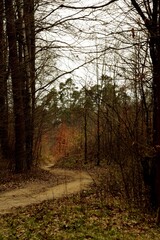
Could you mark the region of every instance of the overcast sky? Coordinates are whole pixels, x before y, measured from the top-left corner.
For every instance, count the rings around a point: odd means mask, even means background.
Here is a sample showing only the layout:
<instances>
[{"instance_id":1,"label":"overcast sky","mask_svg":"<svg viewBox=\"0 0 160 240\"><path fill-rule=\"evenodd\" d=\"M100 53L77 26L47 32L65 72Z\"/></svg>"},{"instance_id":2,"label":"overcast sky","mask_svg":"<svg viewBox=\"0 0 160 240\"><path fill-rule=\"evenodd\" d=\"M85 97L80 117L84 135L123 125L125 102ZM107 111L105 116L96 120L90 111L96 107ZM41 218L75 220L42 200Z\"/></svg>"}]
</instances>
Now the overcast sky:
<instances>
[{"instance_id":1,"label":"overcast sky","mask_svg":"<svg viewBox=\"0 0 160 240\"><path fill-rule=\"evenodd\" d=\"M103 73L109 75L113 78L115 78L116 69L120 63L120 60L117 53L114 49L124 47L130 47L131 43L129 39L131 34L132 25L132 21L130 17L130 13L125 10L123 2L120 0L102 9L88 9L82 11L79 9L57 8L61 4L72 6L81 6L102 5L109 1L90 0L88 1L81 1L59 1L56 6L54 3L55 11L45 19L46 25L53 23L56 23L49 30L42 33L43 37L49 40L49 44L53 47L52 51L57 53L58 57L56 60L56 67L60 70L57 74L70 71L97 57L99 59L90 63L59 79L59 81L71 77L80 85L84 85L86 81L89 84L96 81ZM55 72L54 70L55 62L50 60L50 71L50 76L48 76L48 81L54 78ZM53 4L47 8L45 15L47 15L49 11L53 11ZM128 54L126 50L123 54ZM43 10L41 15L44 15ZM122 14L123 11L127 13ZM119 35L116 33L122 33Z\"/></svg>"}]
</instances>

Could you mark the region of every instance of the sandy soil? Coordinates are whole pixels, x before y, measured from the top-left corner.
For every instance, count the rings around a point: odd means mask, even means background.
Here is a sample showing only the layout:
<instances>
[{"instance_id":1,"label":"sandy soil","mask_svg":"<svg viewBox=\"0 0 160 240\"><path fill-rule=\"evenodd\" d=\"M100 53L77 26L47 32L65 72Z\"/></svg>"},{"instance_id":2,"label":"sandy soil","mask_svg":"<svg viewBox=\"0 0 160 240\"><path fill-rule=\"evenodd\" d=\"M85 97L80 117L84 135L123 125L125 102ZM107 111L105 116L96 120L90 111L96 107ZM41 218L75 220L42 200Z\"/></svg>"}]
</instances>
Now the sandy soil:
<instances>
[{"instance_id":1,"label":"sandy soil","mask_svg":"<svg viewBox=\"0 0 160 240\"><path fill-rule=\"evenodd\" d=\"M44 170L46 170L55 175L57 174L66 178L63 179L67 179L62 183L57 185L51 186L51 184L46 181L47 182L30 182L26 183L24 187L3 192L0 193L0 214L8 213L13 211L14 209L18 207L22 207L33 204L39 203L45 200L50 200L56 198L61 198L61 197L76 193L82 190L87 188L92 181L92 179L89 175L88 173L81 171L74 171L55 168L52 168L52 166L47 166L49 167L44 167ZM69 182L68 181L68 177L70 177L71 178Z\"/></svg>"}]
</instances>

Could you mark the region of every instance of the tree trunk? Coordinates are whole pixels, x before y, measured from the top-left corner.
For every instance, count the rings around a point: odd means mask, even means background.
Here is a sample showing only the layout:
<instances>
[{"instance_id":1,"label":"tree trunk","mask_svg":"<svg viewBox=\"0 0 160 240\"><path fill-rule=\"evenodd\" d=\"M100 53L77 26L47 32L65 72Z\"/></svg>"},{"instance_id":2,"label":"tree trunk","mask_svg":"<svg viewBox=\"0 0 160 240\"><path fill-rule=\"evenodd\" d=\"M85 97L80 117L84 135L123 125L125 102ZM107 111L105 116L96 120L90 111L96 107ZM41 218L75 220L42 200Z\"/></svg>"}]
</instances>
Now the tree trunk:
<instances>
[{"instance_id":1,"label":"tree trunk","mask_svg":"<svg viewBox=\"0 0 160 240\"><path fill-rule=\"evenodd\" d=\"M35 98L35 38L34 7L34 0L24 0L24 17L26 45L25 54L25 77L25 101L24 101L26 121L25 123L26 131L26 146L27 160L28 168L30 168L33 162L33 148L34 128L34 118Z\"/></svg>"},{"instance_id":2,"label":"tree trunk","mask_svg":"<svg viewBox=\"0 0 160 240\"><path fill-rule=\"evenodd\" d=\"M88 128L87 123L87 100L86 85L85 87L85 97L84 112L84 163L87 164L88 160L88 141L87 126Z\"/></svg>"},{"instance_id":3,"label":"tree trunk","mask_svg":"<svg viewBox=\"0 0 160 240\"><path fill-rule=\"evenodd\" d=\"M25 137L24 110L23 106L22 89L22 82L23 80L22 75L19 64L19 58L17 48L16 28L15 25L15 15L13 5L13 1L11 0L6 0L5 2L6 24L6 30L8 38L9 50L9 64L11 72L12 83L13 101L14 107L13 105L14 110L15 128L15 168L16 172L22 172L22 171L27 169L26 160L26 152Z\"/></svg>"},{"instance_id":4,"label":"tree trunk","mask_svg":"<svg viewBox=\"0 0 160 240\"><path fill-rule=\"evenodd\" d=\"M3 0L0 0L0 10L1 8L0 15L0 117L0 146L2 154L4 158L8 158L8 152L9 148L8 139L8 108L7 89L7 83L6 64L6 54L5 41L3 17L4 9Z\"/></svg>"},{"instance_id":5,"label":"tree trunk","mask_svg":"<svg viewBox=\"0 0 160 240\"><path fill-rule=\"evenodd\" d=\"M153 86L152 90L153 96L153 146L155 149L155 157L152 165L151 184L151 198L153 206L158 209L160 208L160 10L159 12L160 6L160 0L156 0L148 1L147 0L143 7L135 0L131 0L131 1L133 5L144 22L144 23L149 34L149 40L150 54L152 62L153 72L153 81L152 79ZM160 223L160 215L158 218Z\"/></svg>"},{"instance_id":6,"label":"tree trunk","mask_svg":"<svg viewBox=\"0 0 160 240\"><path fill-rule=\"evenodd\" d=\"M151 35L150 44L150 49L153 66L153 145L155 149L155 161L153 167L153 174L152 185L153 183L152 190L152 200L154 205L158 208L160 207L160 36L155 37Z\"/></svg>"}]
</instances>

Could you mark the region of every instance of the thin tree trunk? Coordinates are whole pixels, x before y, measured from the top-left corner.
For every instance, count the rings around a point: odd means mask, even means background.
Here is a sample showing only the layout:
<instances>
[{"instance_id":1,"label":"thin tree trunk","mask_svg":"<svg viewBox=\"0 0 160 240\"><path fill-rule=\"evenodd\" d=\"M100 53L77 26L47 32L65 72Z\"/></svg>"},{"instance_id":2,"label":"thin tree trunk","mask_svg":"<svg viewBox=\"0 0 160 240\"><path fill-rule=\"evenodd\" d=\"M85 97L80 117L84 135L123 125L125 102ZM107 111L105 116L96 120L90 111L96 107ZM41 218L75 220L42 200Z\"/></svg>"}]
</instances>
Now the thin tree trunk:
<instances>
[{"instance_id":1,"label":"thin tree trunk","mask_svg":"<svg viewBox=\"0 0 160 240\"><path fill-rule=\"evenodd\" d=\"M88 160L88 142L87 127L87 99L86 86L85 89L85 99L84 114L84 139L85 143L84 144L84 163L87 164Z\"/></svg>"},{"instance_id":2,"label":"thin tree trunk","mask_svg":"<svg viewBox=\"0 0 160 240\"><path fill-rule=\"evenodd\" d=\"M7 91L7 83L6 64L6 57L5 38L4 34L3 17L4 9L3 0L0 0L0 144L2 153L5 158L8 158L9 145L8 142L8 110Z\"/></svg>"},{"instance_id":3,"label":"thin tree trunk","mask_svg":"<svg viewBox=\"0 0 160 240\"><path fill-rule=\"evenodd\" d=\"M27 160L28 168L30 168L33 162L33 148L34 128L34 119L35 99L35 41L34 10L34 0L24 0L24 13L25 33L26 42L25 61L26 68L25 76L26 74L25 83L25 92L26 90L25 99L25 103L24 101L25 106L26 124L25 123L26 129L26 144Z\"/></svg>"}]
</instances>

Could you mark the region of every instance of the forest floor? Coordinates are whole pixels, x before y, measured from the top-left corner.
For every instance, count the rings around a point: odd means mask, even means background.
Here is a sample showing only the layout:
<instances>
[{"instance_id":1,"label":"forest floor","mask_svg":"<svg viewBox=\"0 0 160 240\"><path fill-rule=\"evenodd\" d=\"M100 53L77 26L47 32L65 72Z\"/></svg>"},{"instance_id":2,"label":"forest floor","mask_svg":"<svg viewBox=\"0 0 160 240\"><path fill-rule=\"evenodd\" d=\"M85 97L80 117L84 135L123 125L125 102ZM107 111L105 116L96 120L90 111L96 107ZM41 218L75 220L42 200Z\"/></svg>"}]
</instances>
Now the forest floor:
<instances>
[{"instance_id":1,"label":"forest floor","mask_svg":"<svg viewBox=\"0 0 160 240\"><path fill-rule=\"evenodd\" d=\"M62 165L56 165L55 167L45 168L31 172L29 175L15 175L9 174L5 179L0 177L0 240L12 240L16 239L23 240L85 240L89 239L98 240L148 240L152 239L156 240L160 240L160 227L156 225L155 215L137 208L126 203L122 196L119 195L118 190L111 193L107 190L108 182L105 186L107 169L101 168L95 168L90 171L77 170L73 169L72 170L59 168ZM102 176L105 177L99 181ZM7 173L2 172L3 175Z\"/></svg>"},{"instance_id":2,"label":"forest floor","mask_svg":"<svg viewBox=\"0 0 160 240\"><path fill-rule=\"evenodd\" d=\"M0 214L8 213L12 211L14 208L27 206L28 205L41 203L45 200L50 200L56 198L64 197L78 192L86 188L92 181L92 180L88 173L83 171L59 169L60 168L52 168L52 164L51 166L46 166L41 169L34 171L32 171L29 175L25 174L21 174L17 175L10 173L6 174L6 175L2 180L2 175L1 173L0 192Z\"/></svg>"}]
</instances>

